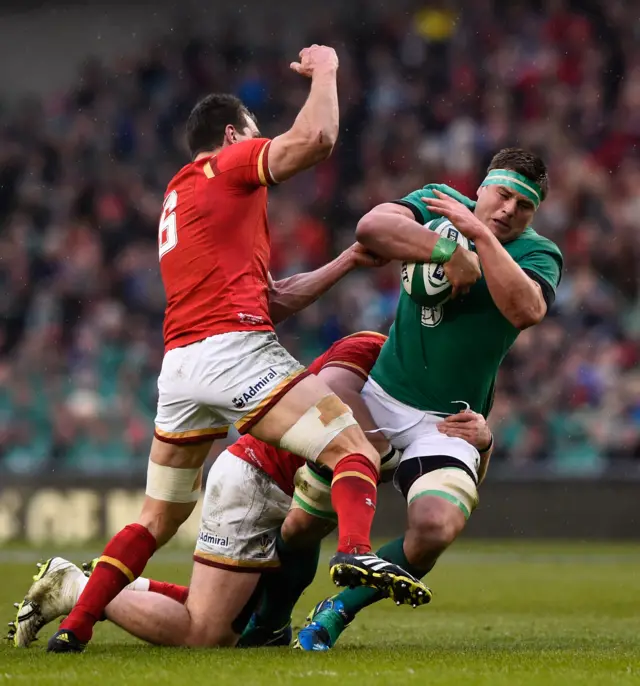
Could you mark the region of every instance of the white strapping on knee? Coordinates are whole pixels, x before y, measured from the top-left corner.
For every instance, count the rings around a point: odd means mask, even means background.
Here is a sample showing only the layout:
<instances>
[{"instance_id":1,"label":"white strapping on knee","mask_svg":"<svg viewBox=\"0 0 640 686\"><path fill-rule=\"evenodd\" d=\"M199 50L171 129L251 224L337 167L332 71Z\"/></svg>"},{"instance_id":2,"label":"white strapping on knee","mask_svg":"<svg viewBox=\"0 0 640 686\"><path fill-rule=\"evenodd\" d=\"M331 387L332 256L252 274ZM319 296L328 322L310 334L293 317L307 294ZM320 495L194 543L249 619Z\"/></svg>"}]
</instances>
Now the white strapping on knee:
<instances>
[{"instance_id":1,"label":"white strapping on knee","mask_svg":"<svg viewBox=\"0 0 640 686\"><path fill-rule=\"evenodd\" d=\"M427 473L419 477L412 485L407 494L407 503L409 504L418 498L427 495L444 498L459 508L467 519L478 504L479 498L476 484L466 472L457 468L442 468Z\"/></svg>"},{"instance_id":2,"label":"white strapping on knee","mask_svg":"<svg viewBox=\"0 0 640 686\"><path fill-rule=\"evenodd\" d=\"M202 479L202 468L177 468L160 465L150 460L148 465L146 491L146 495L157 500L176 503L190 503L195 502L199 499Z\"/></svg>"},{"instance_id":3,"label":"white strapping on knee","mask_svg":"<svg viewBox=\"0 0 640 686\"><path fill-rule=\"evenodd\" d=\"M326 396L315 405L308 409L282 437L280 441L280 447L311 461L315 461L328 444L345 429L351 426L358 425L350 409L336 397L336 401L340 403L345 409L343 413L326 422L322 419L323 411L317 406L330 396Z\"/></svg>"},{"instance_id":4,"label":"white strapping on knee","mask_svg":"<svg viewBox=\"0 0 640 686\"><path fill-rule=\"evenodd\" d=\"M325 481L311 470L307 462L297 470L294 480L295 489L290 509L300 509L314 516L335 521L336 517L331 500L331 484Z\"/></svg>"}]
</instances>

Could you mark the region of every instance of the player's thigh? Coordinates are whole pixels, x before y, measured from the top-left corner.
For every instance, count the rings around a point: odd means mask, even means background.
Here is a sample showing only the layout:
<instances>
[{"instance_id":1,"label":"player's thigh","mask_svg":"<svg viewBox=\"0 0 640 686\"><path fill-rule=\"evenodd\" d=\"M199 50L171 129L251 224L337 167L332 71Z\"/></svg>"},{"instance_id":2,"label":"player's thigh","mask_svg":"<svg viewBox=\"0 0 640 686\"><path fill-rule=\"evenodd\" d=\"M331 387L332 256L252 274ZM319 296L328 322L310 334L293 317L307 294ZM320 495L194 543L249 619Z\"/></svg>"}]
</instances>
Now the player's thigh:
<instances>
[{"instance_id":1,"label":"player's thigh","mask_svg":"<svg viewBox=\"0 0 640 686\"><path fill-rule=\"evenodd\" d=\"M164 356L161 371L158 378L158 399L154 433L156 440L152 449L152 460L158 464L175 467L194 466L203 450L200 446L227 436L229 424L211 405L210 399L223 392L226 368L231 361L216 361L216 353L222 345L220 341L211 342L221 337L224 349L231 347L232 342L221 336L211 338L168 351Z\"/></svg>"},{"instance_id":2,"label":"player's thigh","mask_svg":"<svg viewBox=\"0 0 640 686\"><path fill-rule=\"evenodd\" d=\"M203 371L200 360L202 349L201 342L169 351L165 354L158 382L158 401L154 435L150 453L147 476L146 496L139 522L150 529L160 544L167 540L193 510L200 494L203 466L214 439L227 436L228 425L223 418L201 400Z\"/></svg>"},{"instance_id":3,"label":"player's thigh","mask_svg":"<svg viewBox=\"0 0 640 686\"><path fill-rule=\"evenodd\" d=\"M259 439L315 461L322 452L324 462L329 464L350 453L363 453L376 462L377 453L367 440L350 410L324 382L311 374L281 346L273 332L249 331L229 333L211 337L197 344L198 356L191 367L185 366L179 371L193 382L193 393L209 410L228 424L234 424L241 434L250 433Z\"/></svg>"},{"instance_id":4,"label":"player's thigh","mask_svg":"<svg viewBox=\"0 0 640 686\"><path fill-rule=\"evenodd\" d=\"M370 443L357 423L349 407L321 380L315 376L309 375L287 391L251 429L252 435L264 441L278 446L312 461L320 460L323 464L332 466L342 457L348 454L360 453L378 462L378 454Z\"/></svg>"},{"instance_id":5,"label":"player's thigh","mask_svg":"<svg viewBox=\"0 0 640 686\"><path fill-rule=\"evenodd\" d=\"M234 646L245 627L258 601L257 587L261 572L232 571L208 565L195 561L186 606L191 618L190 631L186 641L186 645L211 647L218 646Z\"/></svg>"},{"instance_id":6,"label":"player's thigh","mask_svg":"<svg viewBox=\"0 0 640 686\"><path fill-rule=\"evenodd\" d=\"M280 564L276 548L277 534L290 508L292 498L285 493L262 471L225 450L217 459L209 472L204 496L200 527L194 557L200 563L226 570L246 572L259 572L278 568Z\"/></svg>"}]
</instances>

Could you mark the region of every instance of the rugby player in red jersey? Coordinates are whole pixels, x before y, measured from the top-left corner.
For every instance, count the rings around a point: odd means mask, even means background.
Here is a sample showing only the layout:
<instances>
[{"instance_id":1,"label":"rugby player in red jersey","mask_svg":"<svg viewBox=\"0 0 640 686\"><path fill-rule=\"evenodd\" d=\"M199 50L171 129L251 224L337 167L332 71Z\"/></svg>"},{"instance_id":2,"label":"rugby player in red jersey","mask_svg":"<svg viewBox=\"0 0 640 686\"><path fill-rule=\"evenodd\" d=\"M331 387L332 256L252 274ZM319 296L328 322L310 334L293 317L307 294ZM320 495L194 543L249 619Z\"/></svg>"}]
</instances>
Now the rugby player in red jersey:
<instances>
[{"instance_id":1,"label":"rugby player in red jersey","mask_svg":"<svg viewBox=\"0 0 640 686\"><path fill-rule=\"evenodd\" d=\"M289 590L288 598L278 595L283 626L268 638L287 644L291 641L290 617L295 601L312 580L316 570L320 539L336 526L330 491L331 473L328 479L317 468L300 457L269 445L247 434L242 437L220 455L209 472L194 559L194 578L200 580L190 588L139 578L131 590L151 590L148 594L125 590L106 607L106 617L140 638L161 645L235 645L247 622L265 585L257 586L264 572L274 578L274 572L281 574L276 584ZM395 453L376 428L359 393L386 339L383 335L372 332L361 332L339 340L309 366L309 370L324 381L352 407L361 427L369 432L378 451L390 456ZM30 644L44 625L71 610L86 582L82 572L73 564L61 558L53 558L46 562L23 602L24 617L18 620L14 643L23 648ZM287 558L295 563L278 572L281 565L287 566ZM300 531L305 545L300 550ZM227 570L224 576L216 570Z\"/></svg>"},{"instance_id":2,"label":"rugby player in red jersey","mask_svg":"<svg viewBox=\"0 0 640 686\"><path fill-rule=\"evenodd\" d=\"M270 243L267 216L267 186L283 181L329 157L338 135L337 56L331 47L314 45L303 50L291 69L311 79L310 94L290 130L272 140L261 138L255 122L241 102L231 96L210 95L197 104L187 121L187 139L194 160L178 172L168 185L159 226L160 267L167 298L164 328L165 354L158 382L159 395L155 434L150 451L145 501L137 522L124 528L110 540L77 604L47 645L50 652L81 652L92 636L93 626L102 616L106 606L125 586L140 575L154 552L171 538L192 511L200 491L202 466L214 439L225 436L229 426L332 469L331 501L338 518L338 549L329 566L336 585L369 585L390 596L401 593L408 603L420 602L428 589L401 568L371 554L370 530L375 508L380 457L355 420L349 407L323 382L307 371L279 344L272 324L308 305L352 267L339 260L313 274L290 278L276 287L268 272ZM202 583L197 572L191 584ZM221 578L228 570L216 569Z\"/></svg>"},{"instance_id":3,"label":"rugby player in red jersey","mask_svg":"<svg viewBox=\"0 0 640 686\"><path fill-rule=\"evenodd\" d=\"M242 437L220 455L209 472L194 559L194 569L202 565L201 584L193 588L139 577L107 606L104 616L138 638L160 645L218 646L282 646L291 644L291 613L298 599L313 580L317 566L320 540L335 527L335 514L331 506L330 479L314 465L249 436ZM381 469L383 480L390 481L400 457L377 430L360 392L387 337L373 332L360 332L341 339L308 367L322 379L349 405L383 457ZM28 647L36 638L41 627L70 611L87 581L80 569L67 560L56 556L45 562L23 601L24 616L11 626L10 636L18 647ZM474 416L465 428L474 427L481 443L488 428L482 414L470 413ZM222 579L213 572L213 567L231 571Z\"/></svg>"}]
</instances>

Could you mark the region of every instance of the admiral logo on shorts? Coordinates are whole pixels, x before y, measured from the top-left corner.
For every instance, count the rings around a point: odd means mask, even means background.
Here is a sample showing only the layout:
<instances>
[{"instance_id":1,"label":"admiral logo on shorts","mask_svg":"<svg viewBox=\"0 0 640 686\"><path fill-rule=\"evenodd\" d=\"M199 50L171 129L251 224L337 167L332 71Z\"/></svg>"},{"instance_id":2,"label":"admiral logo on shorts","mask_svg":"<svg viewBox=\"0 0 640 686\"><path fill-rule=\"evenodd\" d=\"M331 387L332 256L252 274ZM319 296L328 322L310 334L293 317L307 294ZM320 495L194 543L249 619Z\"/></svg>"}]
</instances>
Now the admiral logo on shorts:
<instances>
[{"instance_id":1,"label":"admiral logo on shorts","mask_svg":"<svg viewBox=\"0 0 640 686\"><path fill-rule=\"evenodd\" d=\"M255 384L251 386L245 391L242 394L232 398L232 403L237 409L241 409L249 402L262 390L269 385L270 382L277 378L277 372L272 368L270 368L267 374L260 378Z\"/></svg>"},{"instance_id":2,"label":"admiral logo on shorts","mask_svg":"<svg viewBox=\"0 0 640 686\"><path fill-rule=\"evenodd\" d=\"M198 540L205 543L218 547L225 548L229 548L229 537L222 537L215 534L209 534L201 531L198 536Z\"/></svg>"}]
</instances>

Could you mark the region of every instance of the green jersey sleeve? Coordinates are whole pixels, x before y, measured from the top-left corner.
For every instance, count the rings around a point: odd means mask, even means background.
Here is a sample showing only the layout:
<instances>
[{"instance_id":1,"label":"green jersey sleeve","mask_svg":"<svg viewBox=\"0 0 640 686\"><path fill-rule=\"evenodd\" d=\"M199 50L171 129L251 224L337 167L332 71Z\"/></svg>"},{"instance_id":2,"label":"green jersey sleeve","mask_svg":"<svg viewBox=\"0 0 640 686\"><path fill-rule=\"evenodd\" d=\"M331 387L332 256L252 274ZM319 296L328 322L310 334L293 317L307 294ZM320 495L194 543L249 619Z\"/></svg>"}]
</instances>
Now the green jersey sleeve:
<instances>
[{"instance_id":1,"label":"green jersey sleeve","mask_svg":"<svg viewBox=\"0 0 640 686\"><path fill-rule=\"evenodd\" d=\"M522 269L526 271L534 274L543 279L553 289L554 295L561 278L563 263L563 258L561 253L555 244L545 239L536 241L531 247L515 260Z\"/></svg>"},{"instance_id":2,"label":"green jersey sleeve","mask_svg":"<svg viewBox=\"0 0 640 686\"><path fill-rule=\"evenodd\" d=\"M433 191L437 190L450 196L463 204L472 211L475 207L475 203L454 189L444 184L429 184L415 191L394 202L406 207L412 211L416 220L422 224L426 224L432 220L441 217L441 215L431 212L421 198L426 197L436 197Z\"/></svg>"}]
</instances>

